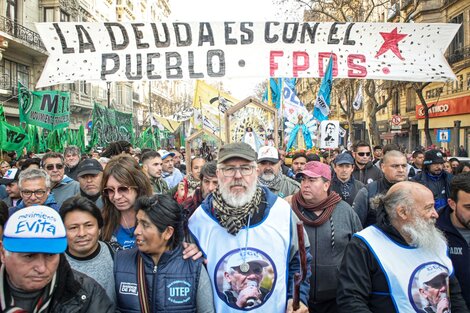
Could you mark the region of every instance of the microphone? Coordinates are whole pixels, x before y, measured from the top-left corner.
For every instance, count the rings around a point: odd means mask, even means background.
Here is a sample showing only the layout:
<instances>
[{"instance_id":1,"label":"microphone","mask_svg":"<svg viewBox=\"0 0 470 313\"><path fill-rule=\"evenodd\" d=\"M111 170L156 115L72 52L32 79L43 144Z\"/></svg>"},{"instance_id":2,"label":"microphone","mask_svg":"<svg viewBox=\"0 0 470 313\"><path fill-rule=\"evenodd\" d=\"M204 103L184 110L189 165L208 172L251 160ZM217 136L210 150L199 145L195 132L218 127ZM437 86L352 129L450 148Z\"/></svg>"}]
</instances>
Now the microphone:
<instances>
[{"instance_id":1,"label":"microphone","mask_svg":"<svg viewBox=\"0 0 470 313\"><path fill-rule=\"evenodd\" d=\"M256 305L257 297L251 297L247 299L246 303L248 308L253 306ZM254 287L258 288L258 283L256 281L250 280L247 283L247 287Z\"/></svg>"},{"instance_id":2,"label":"microphone","mask_svg":"<svg viewBox=\"0 0 470 313\"><path fill-rule=\"evenodd\" d=\"M445 292L441 292L440 295L440 299L447 299L447 293ZM443 309L442 313L450 313L449 308L447 307Z\"/></svg>"}]
</instances>

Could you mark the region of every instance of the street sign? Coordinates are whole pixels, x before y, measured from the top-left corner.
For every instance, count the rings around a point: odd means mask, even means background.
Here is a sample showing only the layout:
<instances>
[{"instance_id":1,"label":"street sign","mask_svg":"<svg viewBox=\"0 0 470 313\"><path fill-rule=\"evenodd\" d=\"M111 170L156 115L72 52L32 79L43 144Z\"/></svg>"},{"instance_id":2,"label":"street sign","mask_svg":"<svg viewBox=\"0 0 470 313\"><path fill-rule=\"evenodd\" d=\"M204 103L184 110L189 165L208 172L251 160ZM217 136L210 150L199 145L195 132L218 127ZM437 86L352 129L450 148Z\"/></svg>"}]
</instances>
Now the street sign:
<instances>
[{"instance_id":1,"label":"street sign","mask_svg":"<svg viewBox=\"0 0 470 313\"><path fill-rule=\"evenodd\" d=\"M393 114L392 119L391 121L392 125L396 125L397 126L401 124L401 121L402 119L400 115L394 115Z\"/></svg>"},{"instance_id":2,"label":"street sign","mask_svg":"<svg viewBox=\"0 0 470 313\"><path fill-rule=\"evenodd\" d=\"M450 130L446 129L439 129L437 132L437 142L450 142L450 139L451 135Z\"/></svg>"}]
</instances>

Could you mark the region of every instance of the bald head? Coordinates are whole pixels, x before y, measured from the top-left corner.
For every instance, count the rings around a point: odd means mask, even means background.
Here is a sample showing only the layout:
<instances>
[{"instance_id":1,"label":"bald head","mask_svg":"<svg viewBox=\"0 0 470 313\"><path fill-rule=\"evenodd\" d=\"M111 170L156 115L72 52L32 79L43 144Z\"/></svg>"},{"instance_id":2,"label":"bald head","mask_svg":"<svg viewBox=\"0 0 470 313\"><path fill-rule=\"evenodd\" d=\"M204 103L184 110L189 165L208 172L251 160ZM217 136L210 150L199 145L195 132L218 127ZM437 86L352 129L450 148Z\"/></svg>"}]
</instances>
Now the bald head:
<instances>
[{"instance_id":1,"label":"bald head","mask_svg":"<svg viewBox=\"0 0 470 313\"><path fill-rule=\"evenodd\" d=\"M434 250L439 248L439 244L445 240L441 233L436 229L434 224L438 217L438 215L434 207L434 200L432 192L426 186L413 182L403 181L405 182L399 182L392 186L387 193L382 199L391 223L409 244L413 246Z\"/></svg>"},{"instance_id":2,"label":"bald head","mask_svg":"<svg viewBox=\"0 0 470 313\"><path fill-rule=\"evenodd\" d=\"M383 201L384 207L392 223L398 222L399 223L406 219L411 215L411 211L416 205L419 200L423 201L427 199L434 203L432 192L426 187L418 183L407 181L403 181L395 184L389 189L385 196L378 197Z\"/></svg>"},{"instance_id":3,"label":"bald head","mask_svg":"<svg viewBox=\"0 0 470 313\"><path fill-rule=\"evenodd\" d=\"M395 183L403 181L407 179L407 163L405 155L399 151L393 150L385 154L381 163L381 168L385 177L385 179L391 183Z\"/></svg>"}]
</instances>

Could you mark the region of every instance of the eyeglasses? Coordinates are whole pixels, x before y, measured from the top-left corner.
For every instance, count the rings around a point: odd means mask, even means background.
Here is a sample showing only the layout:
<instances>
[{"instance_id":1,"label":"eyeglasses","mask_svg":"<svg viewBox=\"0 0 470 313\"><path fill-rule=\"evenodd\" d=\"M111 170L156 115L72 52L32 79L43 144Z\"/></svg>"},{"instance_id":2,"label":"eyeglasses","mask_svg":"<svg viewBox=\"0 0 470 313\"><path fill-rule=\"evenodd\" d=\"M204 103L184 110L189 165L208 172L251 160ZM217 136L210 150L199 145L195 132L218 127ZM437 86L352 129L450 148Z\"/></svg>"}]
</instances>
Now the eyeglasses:
<instances>
[{"instance_id":1,"label":"eyeglasses","mask_svg":"<svg viewBox=\"0 0 470 313\"><path fill-rule=\"evenodd\" d=\"M253 274L257 275L261 275L263 272L263 267L259 265L251 263L250 262L250 267L248 272L243 272L240 268L240 266L233 267L233 269L237 271L237 272L247 276Z\"/></svg>"},{"instance_id":2,"label":"eyeglasses","mask_svg":"<svg viewBox=\"0 0 470 313\"><path fill-rule=\"evenodd\" d=\"M233 167L229 167L221 168L222 172L225 177L231 177L235 176L236 172L239 171L242 176L247 176L252 174L253 172L254 166L248 165L247 166Z\"/></svg>"},{"instance_id":3,"label":"eyeglasses","mask_svg":"<svg viewBox=\"0 0 470 313\"><path fill-rule=\"evenodd\" d=\"M64 168L64 164L60 163L56 164L49 164L45 165L46 170L50 171L54 170L55 167L58 170L60 170Z\"/></svg>"},{"instance_id":4,"label":"eyeglasses","mask_svg":"<svg viewBox=\"0 0 470 313\"><path fill-rule=\"evenodd\" d=\"M362 157L366 156L370 156L372 154L369 152L358 152L357 154Z\"/></svg>"},{"instance_id":5,"label":"eyeglasses","mask_svg":"<svg viewBox=\"0 0 470 313\"><path fill-rule=\"evenodd\" d=\"M108 187L104 188L102 192L103 196L108 197L114 197L117 191L120 195L125 195L129 194L130 190L130 189L137 188L137 186L121 186L116 189Z\"/></svg>"},{"instance_id":6,"label":"eyeglasses","mask_svg":"<svg viewBox=\"0 0 470 313\"><path fill-rule=\"evenodd\" d=\"M46 190L36 190L32 191L28 190L21 190L20 192L23 197L28 198L30 197L34 194L37 198L40 198L44 196L47 192Z\"/></svg>"}]
</instances>

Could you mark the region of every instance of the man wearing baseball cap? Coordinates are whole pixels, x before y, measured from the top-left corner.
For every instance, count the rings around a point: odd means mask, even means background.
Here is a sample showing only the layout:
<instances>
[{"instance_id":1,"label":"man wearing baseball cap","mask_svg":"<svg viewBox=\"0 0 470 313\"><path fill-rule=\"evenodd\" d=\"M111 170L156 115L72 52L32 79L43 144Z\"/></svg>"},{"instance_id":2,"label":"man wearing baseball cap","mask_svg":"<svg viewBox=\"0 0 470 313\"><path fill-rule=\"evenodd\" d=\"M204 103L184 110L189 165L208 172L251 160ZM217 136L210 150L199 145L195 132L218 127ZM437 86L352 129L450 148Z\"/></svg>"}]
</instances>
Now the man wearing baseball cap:
<instances>
[{"instance_id":1,"label":"man wearing baseball cap","mask_svg":"<svg viewBox=\"0 0 470 313\"><path fill-rule=\"evenodd\" d=\"M347 152L345 152L336 156L335 160L333 162L334 175L332 177L331 190L342 196L340 197L350 205L352 205L356 195L363 186L364 188L364 184L357 180L351 175L354 170L355 161L351 154Z\"/></svg>"},{"instance_id":2,"label":"man wearing baseball cap","mask_svg":"<svg viewBox=\"0 0 470 313\"><path fill-rule=\"evenodd\" d=\"M433 194L435 202L435 208L439 213L447 204L447 200L450 195L450 184L453 177L452 175L443 170L444 157L441 151L436 149L425 151L425 154L422 172L415 176L412 180L417 182L425 186L431 190Z\"/></svg>"},{"instance_id":3,"label":"man wearing baseball cap","mask_svg":"<svg viewBox=\"0 0 470 313\"><path fill-rule=\"evenodd\" d=\"M270 290L261 286L265 273L265 269L269 264L255 251L237 251L229 257L225 266L224 278L226 283L223 293L227 302L232 304L236 307L250 309L263 303ZM243 268L244 264L249 264L249 270L244 272Z\"/></svg>"},{"instance_id":4,"label":"man wearing baseball cap","mask_svg":"<svg viewBox=\"0 0 470 313\"><path fill-rule=\"evenodd\" d=\"M166 150L157 150L158 154L161 156L162 162L162 170L163 168L162 176L168 185L169 189L171 189L178 185L178 183L182 181L184 177L180 170L174 167L174 163L173 158L175 154Z\"/></svg>"},{"instance_id":5,"label":"man wearing baseball cap","mask_svg":"<svg viewBox=\"0 0 470 313\"><path fill-rule=\"evenodd\" d=\"M2 266L0 270L0 312L114 312L114 306L101 286L89 277L71 269L63 254L67 245L65 227L58 212L51 208L44 206L31 206L14 213L7 222L0 248Z\"/></svg>"},{"instance_id":6,"label":"man wearing baseball cap","mask_svg":"<svg viewBox=\"0 0 470 313\"><path fill-rule=\"evenodd\" d=\"M80 185L80 195L87 198L95 203L98 207L98 208L102 209L103 203L101 196L101 183L103 175L103 168L99 161L95 159L83 159L77 167L76 172L77 179Z\"/></svg>"},{"instance_id":7,"label":"man wearing baseball cap","mask_svg":"<svg viewBox=\"0 0 470 313\"><path fill-rule=\"evenodd\" d=\"M424 299L426 304L423 309L426 312L449 312L450 303L447 290L448 288L448 278L449 274L445 268L439 265L432 264L421 269L418 275L418 282L417 280L420 295Z\"/></svg>"},{"instance_id":8,"label":"man wearing baseball cap","mask_svg":"<svg viewBox=\"0 0 470 313\"><path fill-rule=\"evenodd\" d=\"M296 175L301 182L301 187L299 192L285 199L291 204L293 210L300 220L302 220L310 242L310 253L316 256L311 264L311 271L316 274L310 278L310 293L308 305L310 312L337 312L336 303L337 271L342 259L345 248L353 234L362 229L360 220L349 204L342 200L336 192L330 191L331 177L331 167L321 162L313 161L307 163L303 171Z\"/></svg>"},{"instance_id":9,"label":"man wearing baseball cap","mask_svg":"<svg viewBox=\"0 0 470 313\"><path fill-rule=\"evenodd\" d=\"M9 207L17 206L16 205L21 199L20 189L18 184L20 171L18 168L11 168L6 171L2 179L0 179L0 185L5 185L8 197L1 199Z\"/></svg>"},{"instance_id":10,"label":"man wearing baseball cap","mask_svg":"<svg viewBox=\"0 0 470 313\"><path fill-rule=\"evenodd\" d=\"M270 291L268 296L258 300L262 301L255 308L260 312L270 312L277 313L286 312L293 312L292 303L293 286L292 281L294 273L300 271L298 259L298 242L295 224L298 220L284 200L274 194L266 187L257 186L257 179L259 170L256 163L257 153L247 143L230 143L219 148L217 170L218 188L214 190L194 212L189 221L189 228L201 250L205 252L207 260L207 269L212 280L216 278L215 273L227 255L241 251L257 251L261 254L269 256L273 262L274 278L277 282ZM233 302L224 297L219 296L224 290L215 290L214 300L217 312L228 312L234 309ZM300 288L300 308L294 312L307 312L308 281L304 281ZM247 275L253 269L248 254L244 253L242 257L240 270ZM237 308L246 306L249 299L237 298ZM312 257L308 251L308 240L306 240L308 268ZM217 286L217 281L213 281L213 285ZM311 275L309 271L307 278Z\"/></svg>"},{"instance_id":11,"label":"man wearing baseball cap","mask_svg":"<svg viewBox=\"0 0 470 313\"><path fill-rule=\"evenodd\" d=\"M293 194L299 191L300 185L298 182L284 175L281 170L281 164L278 151L275 147L269 146L263 146L259 148L257 161L259 170L258 182L260 185L268 187L272 192L282 198Z\"/></svg>"}]
</instances>

